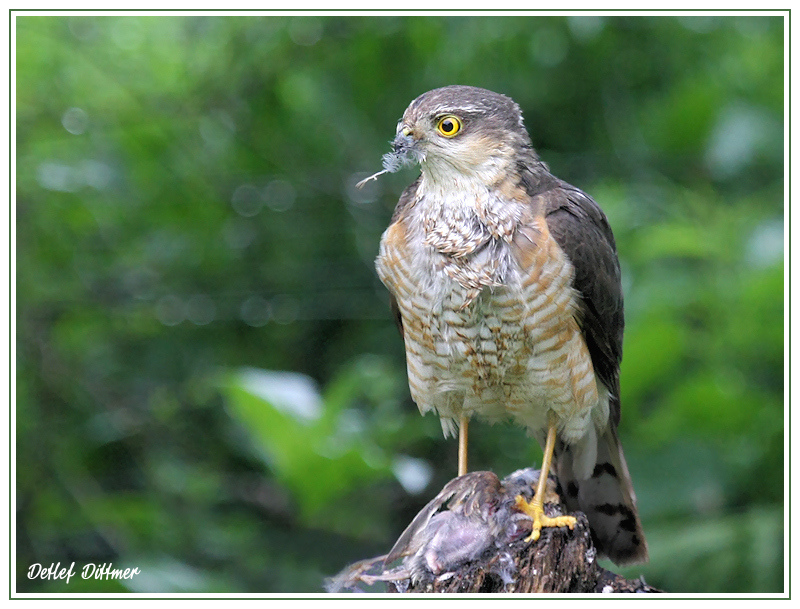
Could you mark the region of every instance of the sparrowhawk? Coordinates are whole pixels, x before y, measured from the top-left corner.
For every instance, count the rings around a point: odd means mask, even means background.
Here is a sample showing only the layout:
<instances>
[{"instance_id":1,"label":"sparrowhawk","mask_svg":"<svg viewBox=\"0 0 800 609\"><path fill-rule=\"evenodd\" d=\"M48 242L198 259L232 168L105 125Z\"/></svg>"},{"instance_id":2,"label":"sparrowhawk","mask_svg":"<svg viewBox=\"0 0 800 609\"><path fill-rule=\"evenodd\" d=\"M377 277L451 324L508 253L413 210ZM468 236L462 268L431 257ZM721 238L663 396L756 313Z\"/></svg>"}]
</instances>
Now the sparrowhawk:
<instances>
[{"instance_id":1,"label":"sparrowhawk","mask_svg":"<svg viewBox=\"0 0 800 609\"><path fill-rule=\"evenodd\" d=\"M615 241L604 213L587 194L553 176L533 148L518 105L509 97L470 86L450 86L426 92L411 103L398 125L392 152L384 156L385 173L408 163L419 163L422 173L401 195L388 230L384 231L376 264L379 277L389 290L405 344L410 393L422 413L433 411L440 417L445 436L459 432L459 476L467 473L467 426L472 417L491 421L512 420L538 439L544 449L542 472L550 471L551 460L569 509L586 512L598 551L619 565L647 561L647 549L629 473L617 433L620 416L619 374L623 333L623 300ZM574 526L574 517L548 518L543 511L546 475L542 475L532 502L518 498L518 508L533 518L532 540L538 539L542 526Z\"/></svg>"}]
</instances>

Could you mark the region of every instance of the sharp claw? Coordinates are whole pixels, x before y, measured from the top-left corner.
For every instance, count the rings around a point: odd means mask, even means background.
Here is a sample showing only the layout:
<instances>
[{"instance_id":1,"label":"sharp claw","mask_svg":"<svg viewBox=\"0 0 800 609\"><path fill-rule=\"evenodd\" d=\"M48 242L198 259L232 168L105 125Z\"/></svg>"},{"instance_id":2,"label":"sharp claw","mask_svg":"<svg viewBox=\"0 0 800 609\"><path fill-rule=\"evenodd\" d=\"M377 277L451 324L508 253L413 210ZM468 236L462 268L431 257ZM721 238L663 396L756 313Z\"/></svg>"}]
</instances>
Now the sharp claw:
<instances>
[{"instance_id":1,"label":"sharp claw","mask_svg":"<svg viewBox=\"0 0 800 609\"><path fill-rule=\"evenodd\" d=\"M545 527L567 527L573 531L577 522L576 518L572 516L567 516L549 517L545 515L542 506L533 501L529 503L520 495L515 498L516 507L522 512L530 517L532 521L532 530L530 535L526 538L526 542L534 542L538 540L541 534L541 529Z\"/></svg>"}]
</instances>

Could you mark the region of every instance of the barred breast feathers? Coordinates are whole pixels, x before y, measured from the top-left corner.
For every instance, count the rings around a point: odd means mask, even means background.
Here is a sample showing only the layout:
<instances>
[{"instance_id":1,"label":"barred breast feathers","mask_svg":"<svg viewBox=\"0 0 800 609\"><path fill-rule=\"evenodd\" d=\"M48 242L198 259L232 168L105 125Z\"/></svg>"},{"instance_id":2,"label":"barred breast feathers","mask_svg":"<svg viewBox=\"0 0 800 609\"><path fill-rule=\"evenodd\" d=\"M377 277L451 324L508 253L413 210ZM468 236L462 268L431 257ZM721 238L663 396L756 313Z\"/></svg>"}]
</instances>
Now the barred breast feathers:
<instances>
[{"instance_id":1,"label":"barred breast feathers","mask_svg":"<svg viewBox=\"0 0 800 609\"><path fill-rule=\"evenodd\" d=\"M608 415L607 401L600 398L592 364L576 319L579 296L572 286L574 274L571 263L549 233L540 198L521 195L508 185L491 190L473 182L452 190L420 185L402 213L384 234L378 264L378 274L396 298L403 319L411 394L421 411L437 410L448 433L455 428L446 422L466 412L492 421L510 417L533 432L546 428L548 410L556 414L562 438L570 443L583 439L594 421L601 429ZM593 451L590 444L584 460L591 461Z\"/></svg>"}]
</instances>

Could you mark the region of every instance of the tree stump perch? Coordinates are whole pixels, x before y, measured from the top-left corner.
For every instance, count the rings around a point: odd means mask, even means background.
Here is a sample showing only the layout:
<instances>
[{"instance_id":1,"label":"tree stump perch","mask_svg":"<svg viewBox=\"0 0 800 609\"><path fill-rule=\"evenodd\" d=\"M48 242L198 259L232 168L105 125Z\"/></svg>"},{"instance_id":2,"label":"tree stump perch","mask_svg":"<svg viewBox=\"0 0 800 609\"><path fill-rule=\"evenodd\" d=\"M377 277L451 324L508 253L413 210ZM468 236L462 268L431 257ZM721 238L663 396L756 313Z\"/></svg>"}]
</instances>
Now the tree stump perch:
<instances>
[{"instance_id":1,"label":"tree stump perch","mask_svg":"<svg viewBox=\"0 0 800 609\"><path fill-rule=\"evenodd\" d=\"M648 593L661 592L640 579L628 580L599 566L586 515L580 512L573 514L577 519L576 528L545 528L536 542L526 541L530 531L530 521L513 508L514 498L521 494L529 500L538 477L538 470L519 470L501 482L492 472L474 472L453 480L418 514L387 555L354 563L327 583L328 592L445 593ZM555 492L556 482L551 478L548 482L549 491L545 508L548 515L554 516L566 513Z\"/></svg>"},{"instance_id":2,"label":"tree stump perch","mask_svg":"<svg viewBox=\"0 0 800 609\"><path fill-rule=\"evenodd\" d=\"M585 514L577 513L578 523L574 531L563 529L545 529L536 543L526 542L524 538L512 543L507 551L516 567L516 573L507 584L498 572L503 568L503 559L500 553L493 553L476 561L462 565L457 571L441 575L430 582L412 583L406 587L390 581L387 585L388 592L443 593L564 593L661 592L639 580L628 580L599 566Z\"/></svg>"}]
</instances>

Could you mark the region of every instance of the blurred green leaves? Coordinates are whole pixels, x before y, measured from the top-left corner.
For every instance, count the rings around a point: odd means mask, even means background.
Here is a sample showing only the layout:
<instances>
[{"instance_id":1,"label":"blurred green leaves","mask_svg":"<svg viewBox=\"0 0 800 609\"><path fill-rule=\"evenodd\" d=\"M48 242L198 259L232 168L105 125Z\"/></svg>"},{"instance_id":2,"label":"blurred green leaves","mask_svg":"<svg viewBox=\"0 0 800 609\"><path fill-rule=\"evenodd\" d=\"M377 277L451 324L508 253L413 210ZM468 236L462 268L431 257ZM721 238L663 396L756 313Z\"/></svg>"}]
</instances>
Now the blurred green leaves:
<instances>
[{"instance_id":1,"label":"blurred green leaves","mask_svg":"<svg viewBox=\"0 0 800 609\"><path fill-rule=\"evenodd\" d=\"M364 485L374 479L390 475L389 459L374 443L375 430L368 428L363 416L358 410L347 410L354 395L335 396L325 402L309 378L299 374L248 369L228 374L222 385L232 414L247 430L264 462L274 473L277 480L289 490L300 509L300 516L309 525L319 522L322 526L331 526L327 516L332 501L349 492L355 485Z\"/></svg>"},{"instance_id":2,"label":"blurred green leaves","mask_svg":"<svg viewBox=\"0 0 800 609\"><path fill-rule=\"evenodd\" d=\"M784 515L781 509L754 508L741 514L688 521L677 519L667 527L659 527L648 531L651 564L657 566L658 578L665 590L710 588L735 593L742 593L751 590L779 590L784 588L784 575L782 565L784 553L782 532ZM633 579L641 574L643 568L631 567L621 571ZM645 577L648 582L653 578Z\"/></svg>"},{"instance_id":3,"label":"blurred green leaves","mask_svg":"<svg viewBox=\"0 0 800 609\"><path fill-rule=\"evenodd\" d=\"M295 373L269 371L249 368L223 373L219 383L232 417L239 422L252 446L252 451L272 473L277 481L291 492L292 503L297 506L297 516L306 526L347 535L359 535L360 525L353 523L353 499L358 493L369 492L369 484L394 477L410 492L416 495L427 486L431 476L431 466L424 461L400 454L388 453L384 447L396 445L392 438L404 433L407 442L412 436L415 425L404 425L406 417L398 408L397 396L400 391L399 375L381 358L369 355L355 359L343 368L322 394L309 377ZM372 527L368 525L362 534L369 534Z\"/></svg>"}]
</instances>

